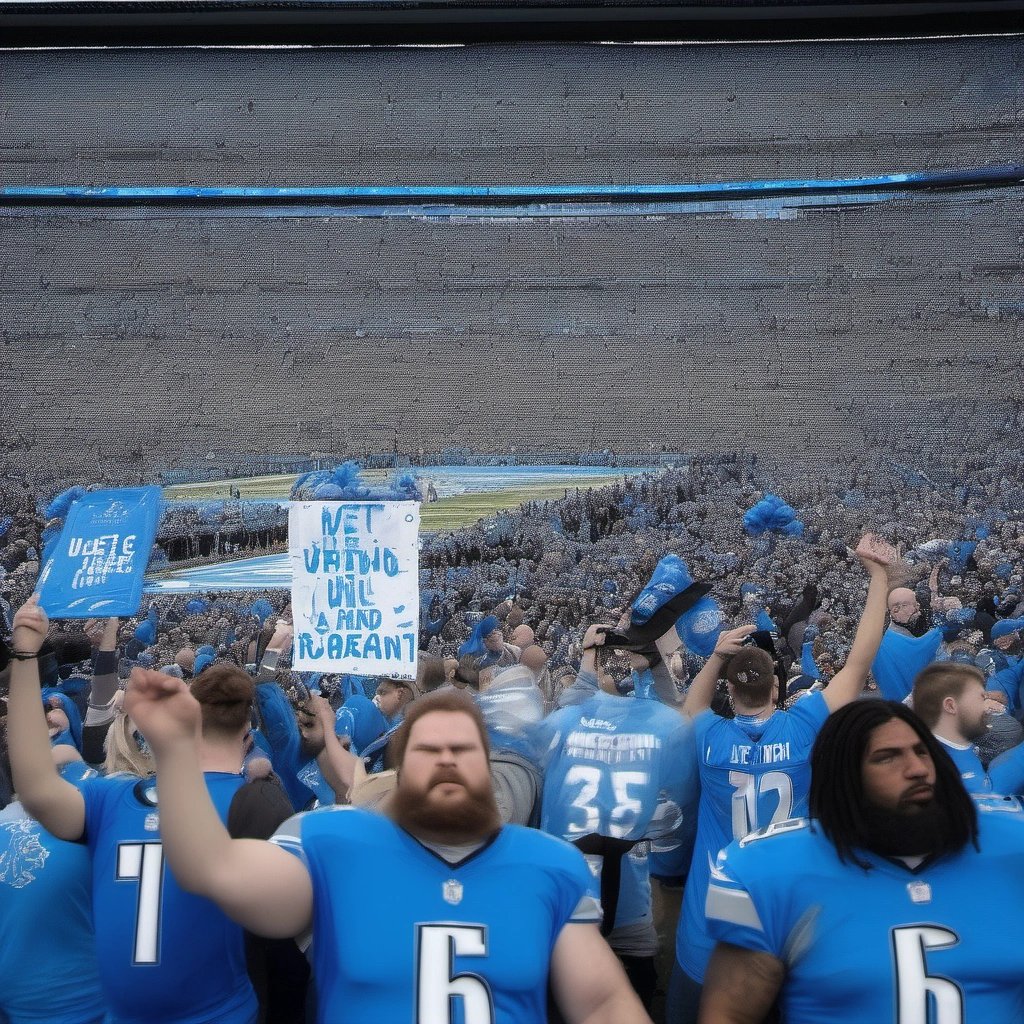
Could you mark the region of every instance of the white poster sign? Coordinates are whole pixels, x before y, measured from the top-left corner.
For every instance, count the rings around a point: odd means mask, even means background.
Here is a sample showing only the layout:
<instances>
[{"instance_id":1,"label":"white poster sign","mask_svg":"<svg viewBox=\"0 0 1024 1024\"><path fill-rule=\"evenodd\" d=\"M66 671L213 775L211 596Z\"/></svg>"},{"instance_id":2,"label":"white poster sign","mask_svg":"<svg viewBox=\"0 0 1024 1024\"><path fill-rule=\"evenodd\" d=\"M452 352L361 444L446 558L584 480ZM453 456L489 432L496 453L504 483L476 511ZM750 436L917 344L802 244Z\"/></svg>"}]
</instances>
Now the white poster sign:
<instances>
[{"instance_id":1,"label":"white poster sign","mask_svg":"<svg viewBox=\"0 0 1024 1024\"><path fill-rule=\"evenodd\" d=\"M419 504L414 502L324 502L291 502L289 514L289 550L292 573L292 608L295 629L292 666L295 670L415 678L419 614L418 557Z\"/></svg>"}]
</instances>

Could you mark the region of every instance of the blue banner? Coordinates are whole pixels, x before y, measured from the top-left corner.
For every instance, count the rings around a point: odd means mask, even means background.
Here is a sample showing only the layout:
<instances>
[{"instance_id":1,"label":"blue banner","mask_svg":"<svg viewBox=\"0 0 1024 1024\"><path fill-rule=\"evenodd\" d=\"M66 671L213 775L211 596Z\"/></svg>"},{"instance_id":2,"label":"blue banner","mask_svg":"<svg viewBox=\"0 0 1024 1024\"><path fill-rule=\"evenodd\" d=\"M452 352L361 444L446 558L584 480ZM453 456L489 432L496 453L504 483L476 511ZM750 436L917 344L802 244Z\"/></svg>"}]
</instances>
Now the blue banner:
<instances>
[{"instance_id":1,"label":"blue banner","mask_svg":"<svg viewBox=\"0 0 1024 1024\"><path fill-rule=\"evenodd\" d=\"M138 611L142 599L143 577L156 534L161 510L161 489L157 486L88 492L71 506L59 538L53 545L53 554L45 564L38 583L41 604L51 618L78 618L132 615Z\"/></svg>"}]
</instances>

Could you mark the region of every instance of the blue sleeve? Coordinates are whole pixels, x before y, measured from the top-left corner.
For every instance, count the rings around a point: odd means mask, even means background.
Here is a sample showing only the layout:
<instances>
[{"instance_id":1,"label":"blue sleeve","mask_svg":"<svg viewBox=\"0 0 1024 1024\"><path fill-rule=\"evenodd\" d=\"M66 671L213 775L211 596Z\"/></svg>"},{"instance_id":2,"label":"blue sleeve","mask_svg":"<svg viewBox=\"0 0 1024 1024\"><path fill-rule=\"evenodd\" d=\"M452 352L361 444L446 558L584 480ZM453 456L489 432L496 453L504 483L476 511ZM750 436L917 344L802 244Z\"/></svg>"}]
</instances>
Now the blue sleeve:
<instances>
[{"instance_id":1,"label":"blue sleeve","mask_svg":"<svg viewBox=\"0 0 1024 1024\"><path fill-rule=\"evenodd\" d=\"M796 701L787 713L793 721L798 721L807 727L811 738L815 737L829 716L830 712L828 705L821 691L814 691Z\"/></svg>"},{"instance_id":2,"label":"blue sleeve","mask_svg":"<svg viewBox=\"0 0 1024 1024\"><path fill-rule=\"evenodd\" d=\"M988 774L992 785L992 791L999 794L1018 795L1024 794L1024 744L1018 744L996 757L989 766Z\"/></svg>"},{"instance_id":3,"label":"blue sleeve","mask_svg":"<svg viewBox=\"0 0 1024 1024\"><path fill-rule=\"evenodd\" d=\"M94 775L90 778L80 780L76 787L82 795L85 809L84 830L82 837L92 850L94 843L94 838L100 834L103 816L103 806L107 795L112 788L103 777Z\"/></svg>"},{"instance_id":4,"label":"blue sleeve","mask_svg":"<svg viewBox=\"0 0 1024 1024\"><path fill-rule=\"evenodd\" d=\"M272 763L282 782L294 809L300 810L308 805L314 794L298 780L301 740L296 719L289 702L280 686L275 683L262 683L256 686L257 701L263 724L263 734L269 744Z\"/></svg>"},{"instance_id":5,"label":"blue sleeve","mask_svg":"<svg viewBox=\"0 0 1024 1024\"><path fill-rule=\"evenodd\" d=\"M1001 691L1007 696L1007 709L1011 714L1015 714L1021 705L1021 696L1020 692L1022 680L1024 676L1024 659L1018 659L1011 662L1004 668L994 673L986 684L986 689L990 691Z\"/></svg>"},{"instance_id":6,"label":"blue sleeve","mask_svg":"<svg viewBox=\"0 0 1024 1024\"><path fill-rule=\"evenodd\" d=\"M744 850L735 842L719 853L717 864L712 869L705 906L705 913L710 934L715 940L729 943L753 951L769 953L781 960L783 945L778 936L772 934L770 915L761 898L744 879Z\"/></svg>"}]
</instances>

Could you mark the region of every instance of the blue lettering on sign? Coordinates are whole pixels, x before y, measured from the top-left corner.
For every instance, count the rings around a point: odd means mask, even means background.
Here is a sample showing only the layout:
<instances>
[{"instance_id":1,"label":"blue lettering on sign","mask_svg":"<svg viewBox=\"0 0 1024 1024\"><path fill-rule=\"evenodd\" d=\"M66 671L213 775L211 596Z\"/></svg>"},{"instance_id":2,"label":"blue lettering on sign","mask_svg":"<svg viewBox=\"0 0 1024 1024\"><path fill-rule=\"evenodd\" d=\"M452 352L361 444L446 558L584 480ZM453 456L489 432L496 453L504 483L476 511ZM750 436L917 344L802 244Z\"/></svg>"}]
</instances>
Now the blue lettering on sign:
<instances>
[{"instance_id":1,"label":"blue lettering on sign","mask_svg":"<svg viewBox=\"0 0 1024 1024\"><path fill-rule=\"evenodd\" d=\"M326 657L331 660L346 658L385 660L403 660L403 646L407 649L404 658L411 661L414 657L416 638L415 631L398 634L383 634L372 632L353 631L345 633L332 633L324 639L307 632L300 633L297 638L299 657L312 660L317 660Z\"/></svg>"},{"instance_id":2,"label":"blue lettering on sign","mask_svg":"<svg viewBox=\"0 0 1024 1024\"><path fill-rule=\"evenodd\" d=\"M339 530L346 536L356 534L360 532L371 533L373 529L373 518L375 513L384 509L384 505L379 503L366 503L358 506L342 505L335 507L323 507L321 514L321 528L325 536L337 536Z\"/></svg>"}]
</instances>

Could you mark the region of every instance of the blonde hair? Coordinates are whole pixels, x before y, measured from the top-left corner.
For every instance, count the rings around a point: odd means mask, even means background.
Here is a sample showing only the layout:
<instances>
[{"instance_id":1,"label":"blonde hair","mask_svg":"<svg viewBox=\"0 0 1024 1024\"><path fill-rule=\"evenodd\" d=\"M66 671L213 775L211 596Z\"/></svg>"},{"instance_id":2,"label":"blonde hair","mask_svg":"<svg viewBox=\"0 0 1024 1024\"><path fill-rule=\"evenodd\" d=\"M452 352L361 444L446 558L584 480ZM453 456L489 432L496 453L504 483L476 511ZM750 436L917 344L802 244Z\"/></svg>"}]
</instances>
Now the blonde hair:
<instances>
[{"instance_id":1,"label":"blonde hair","mask_svg":"<svg viewBox=\"0 0 1024 1024\"><path fill-rule=\"evenodd\" d=\"M102 771L108 776L120 773L126 773L142 778L154 775L156 770L154 761L151 755L141 752L133 736L134 726L126 713L122 710L112 722L107 732L104 742L105 758Z\"/></svg>"}]
</instances>

